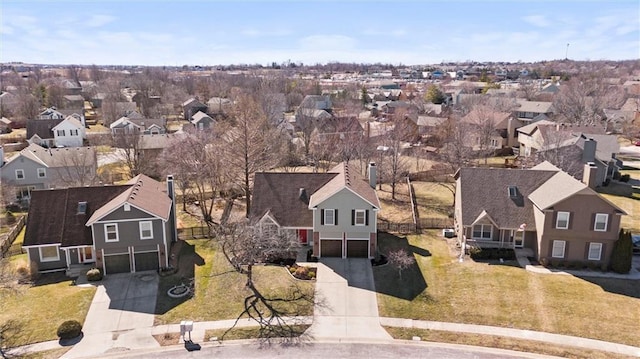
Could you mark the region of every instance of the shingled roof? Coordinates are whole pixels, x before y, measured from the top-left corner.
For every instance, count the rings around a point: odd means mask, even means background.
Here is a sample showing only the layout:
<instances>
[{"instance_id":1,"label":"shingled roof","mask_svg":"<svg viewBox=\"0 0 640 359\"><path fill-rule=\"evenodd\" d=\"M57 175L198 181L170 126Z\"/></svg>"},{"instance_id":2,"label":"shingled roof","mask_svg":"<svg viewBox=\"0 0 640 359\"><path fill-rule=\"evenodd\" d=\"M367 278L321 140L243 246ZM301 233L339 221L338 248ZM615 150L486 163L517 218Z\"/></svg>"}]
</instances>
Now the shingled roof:
<instances>
[{"instance_id":1,"label":"shingled roof","mask_svg":"<svg viewBox=\"0 0 640 359\"><path fill-rule=\"evenodd\" d=\"M341 163L326 173L270 173L262 172L255 175L253 203L251 207L250 220L253 224L259 220L267 213L277 221L280 226L287 227L311 227L313 222L313 213L310 209L315 207L341 190L346 188L376 208L381 208L375 189L371 188L368 181L361 176L359 172L353 169L346 163Z\"/></svg>"},{"instance_id":2,"label":"shingled roof","mask_svg":"<svg viewBox=\"0 0 640 359\"><path fill-rule=\"evenodd\" d=\"M33 246L51 244L59 244L63 247L83 246L93 244L91 228L86 226L87 219L97 210L131 186L123 186L83 187L49 190L36 190L31 192L31 197L28 218L28 223L25 234L23 247ZM87 207L84 214L78 214L78 202L87 202Z\"/></svg>"}]
</instances>

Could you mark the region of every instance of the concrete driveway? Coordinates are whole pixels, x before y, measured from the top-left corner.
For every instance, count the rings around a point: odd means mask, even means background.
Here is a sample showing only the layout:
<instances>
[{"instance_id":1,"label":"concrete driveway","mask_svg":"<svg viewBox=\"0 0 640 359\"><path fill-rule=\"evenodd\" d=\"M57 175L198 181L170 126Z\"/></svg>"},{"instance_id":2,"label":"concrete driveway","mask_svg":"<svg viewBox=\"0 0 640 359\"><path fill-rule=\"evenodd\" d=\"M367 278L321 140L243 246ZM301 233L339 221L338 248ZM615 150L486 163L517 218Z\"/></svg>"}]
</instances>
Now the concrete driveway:
<instances>
[{"instance_id":1,"label":"concrete driveway","mask_svg":"<svg viewBox=\"0 0 640 359\"><path fill-rule=\"evenodd\" d=\"M379 324L377 301L371 265L369 259L355 258L344 259L336 258L322 258L318 264L318 270L316 283L314 316L313 323L307 332L311 337L317 340L327 339L332 340L348 339L353 340L391 340L392 338Z\"/></svg>"},{"instance_id":2,"label":"concrete driveway","mask_svg":"<svg viewBox=\"0 0 640 359\"><path fill-rule=\"evenodd\" d=\"M160 347L151 335L154 319L154 315L159 278L156 272L141 272L130 274L116 274L106 276L98 287L84 323L82 340L62 357L67 358L94 357L105 353L123 350Z\"/></svg>"}]
</instances>

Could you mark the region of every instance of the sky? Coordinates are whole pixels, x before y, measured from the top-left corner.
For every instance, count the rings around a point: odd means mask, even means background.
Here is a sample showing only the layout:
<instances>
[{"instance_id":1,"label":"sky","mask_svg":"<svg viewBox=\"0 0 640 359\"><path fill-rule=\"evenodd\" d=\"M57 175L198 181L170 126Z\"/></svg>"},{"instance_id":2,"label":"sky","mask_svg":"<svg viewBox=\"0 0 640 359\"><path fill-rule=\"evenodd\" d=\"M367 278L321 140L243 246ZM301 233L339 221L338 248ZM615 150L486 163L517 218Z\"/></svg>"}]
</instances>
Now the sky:
<instances>
[{"instance_id":1,"label":"sky","mask_svg":"<svg viewBox=\"0 0 640 359\"><path fill-rule=\"evenodd\" d=\"M528 62L568 58L575 60L619 60L640 59L640 0L600 1L518 1L475 1L469 0L435 1L294 0L284 1L163 1L143 0L43 1L0 0L0 61L51 64L145 65L156 66L259 64L291 62L309 64L334 62L377 63L410 65L465 61L489 61Z\"/></svg>"}]
</instances>

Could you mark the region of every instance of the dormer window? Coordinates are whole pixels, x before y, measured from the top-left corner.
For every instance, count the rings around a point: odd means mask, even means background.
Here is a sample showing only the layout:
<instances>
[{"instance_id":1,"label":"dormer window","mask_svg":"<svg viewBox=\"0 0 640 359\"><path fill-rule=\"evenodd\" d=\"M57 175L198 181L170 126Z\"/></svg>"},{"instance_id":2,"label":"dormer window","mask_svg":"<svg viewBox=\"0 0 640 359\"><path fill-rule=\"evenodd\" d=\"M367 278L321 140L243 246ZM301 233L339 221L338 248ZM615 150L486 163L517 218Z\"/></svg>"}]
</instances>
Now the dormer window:
<instances>
[{"instance_id":1,"label":"dormer window","mask_svg":"<svg viewBox=\"0 0 640 359\"><path fill-rule=\"evenodd\" d=\"M87 206L87 202L85 201L80 201L82 202L78 202L77 214L86 214Z\"/></svg>"},{"instance_id":2,"label":"dormer window","mask_svg":"<svg viewBox=\"0 0 640 359\"><path fill-rule=\"evenodd\" d=\"M508 194L510 198L513 198L517 197L517 187L515 186L509 186L508 189Z\"/></svg>"}]
</instances>

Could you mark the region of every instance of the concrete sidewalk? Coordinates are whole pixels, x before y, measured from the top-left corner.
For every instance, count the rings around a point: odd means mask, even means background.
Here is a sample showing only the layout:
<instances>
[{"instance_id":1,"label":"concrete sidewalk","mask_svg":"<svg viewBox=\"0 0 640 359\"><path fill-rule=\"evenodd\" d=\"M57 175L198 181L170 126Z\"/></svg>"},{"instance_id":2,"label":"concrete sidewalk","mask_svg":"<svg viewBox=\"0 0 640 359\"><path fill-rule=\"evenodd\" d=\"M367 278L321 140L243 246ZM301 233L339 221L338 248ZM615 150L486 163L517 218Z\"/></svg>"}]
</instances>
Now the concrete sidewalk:
<instances>
[{"instance_id":1,"label":"concrete sidewalk","mask_svg":"<svg viewBox=\"0 0 640 359\"><path fill-rule=\"evenodd\" d=\"M323 339L352 340L356 339L377 340L392 340L391 336L380 326L378 314L377 299L370 260L363 258L352 258L348 259L334 258L322 258L317 266L316 289L313 325L305 333L315 340Z\"/></svg>"}]
</instances>

